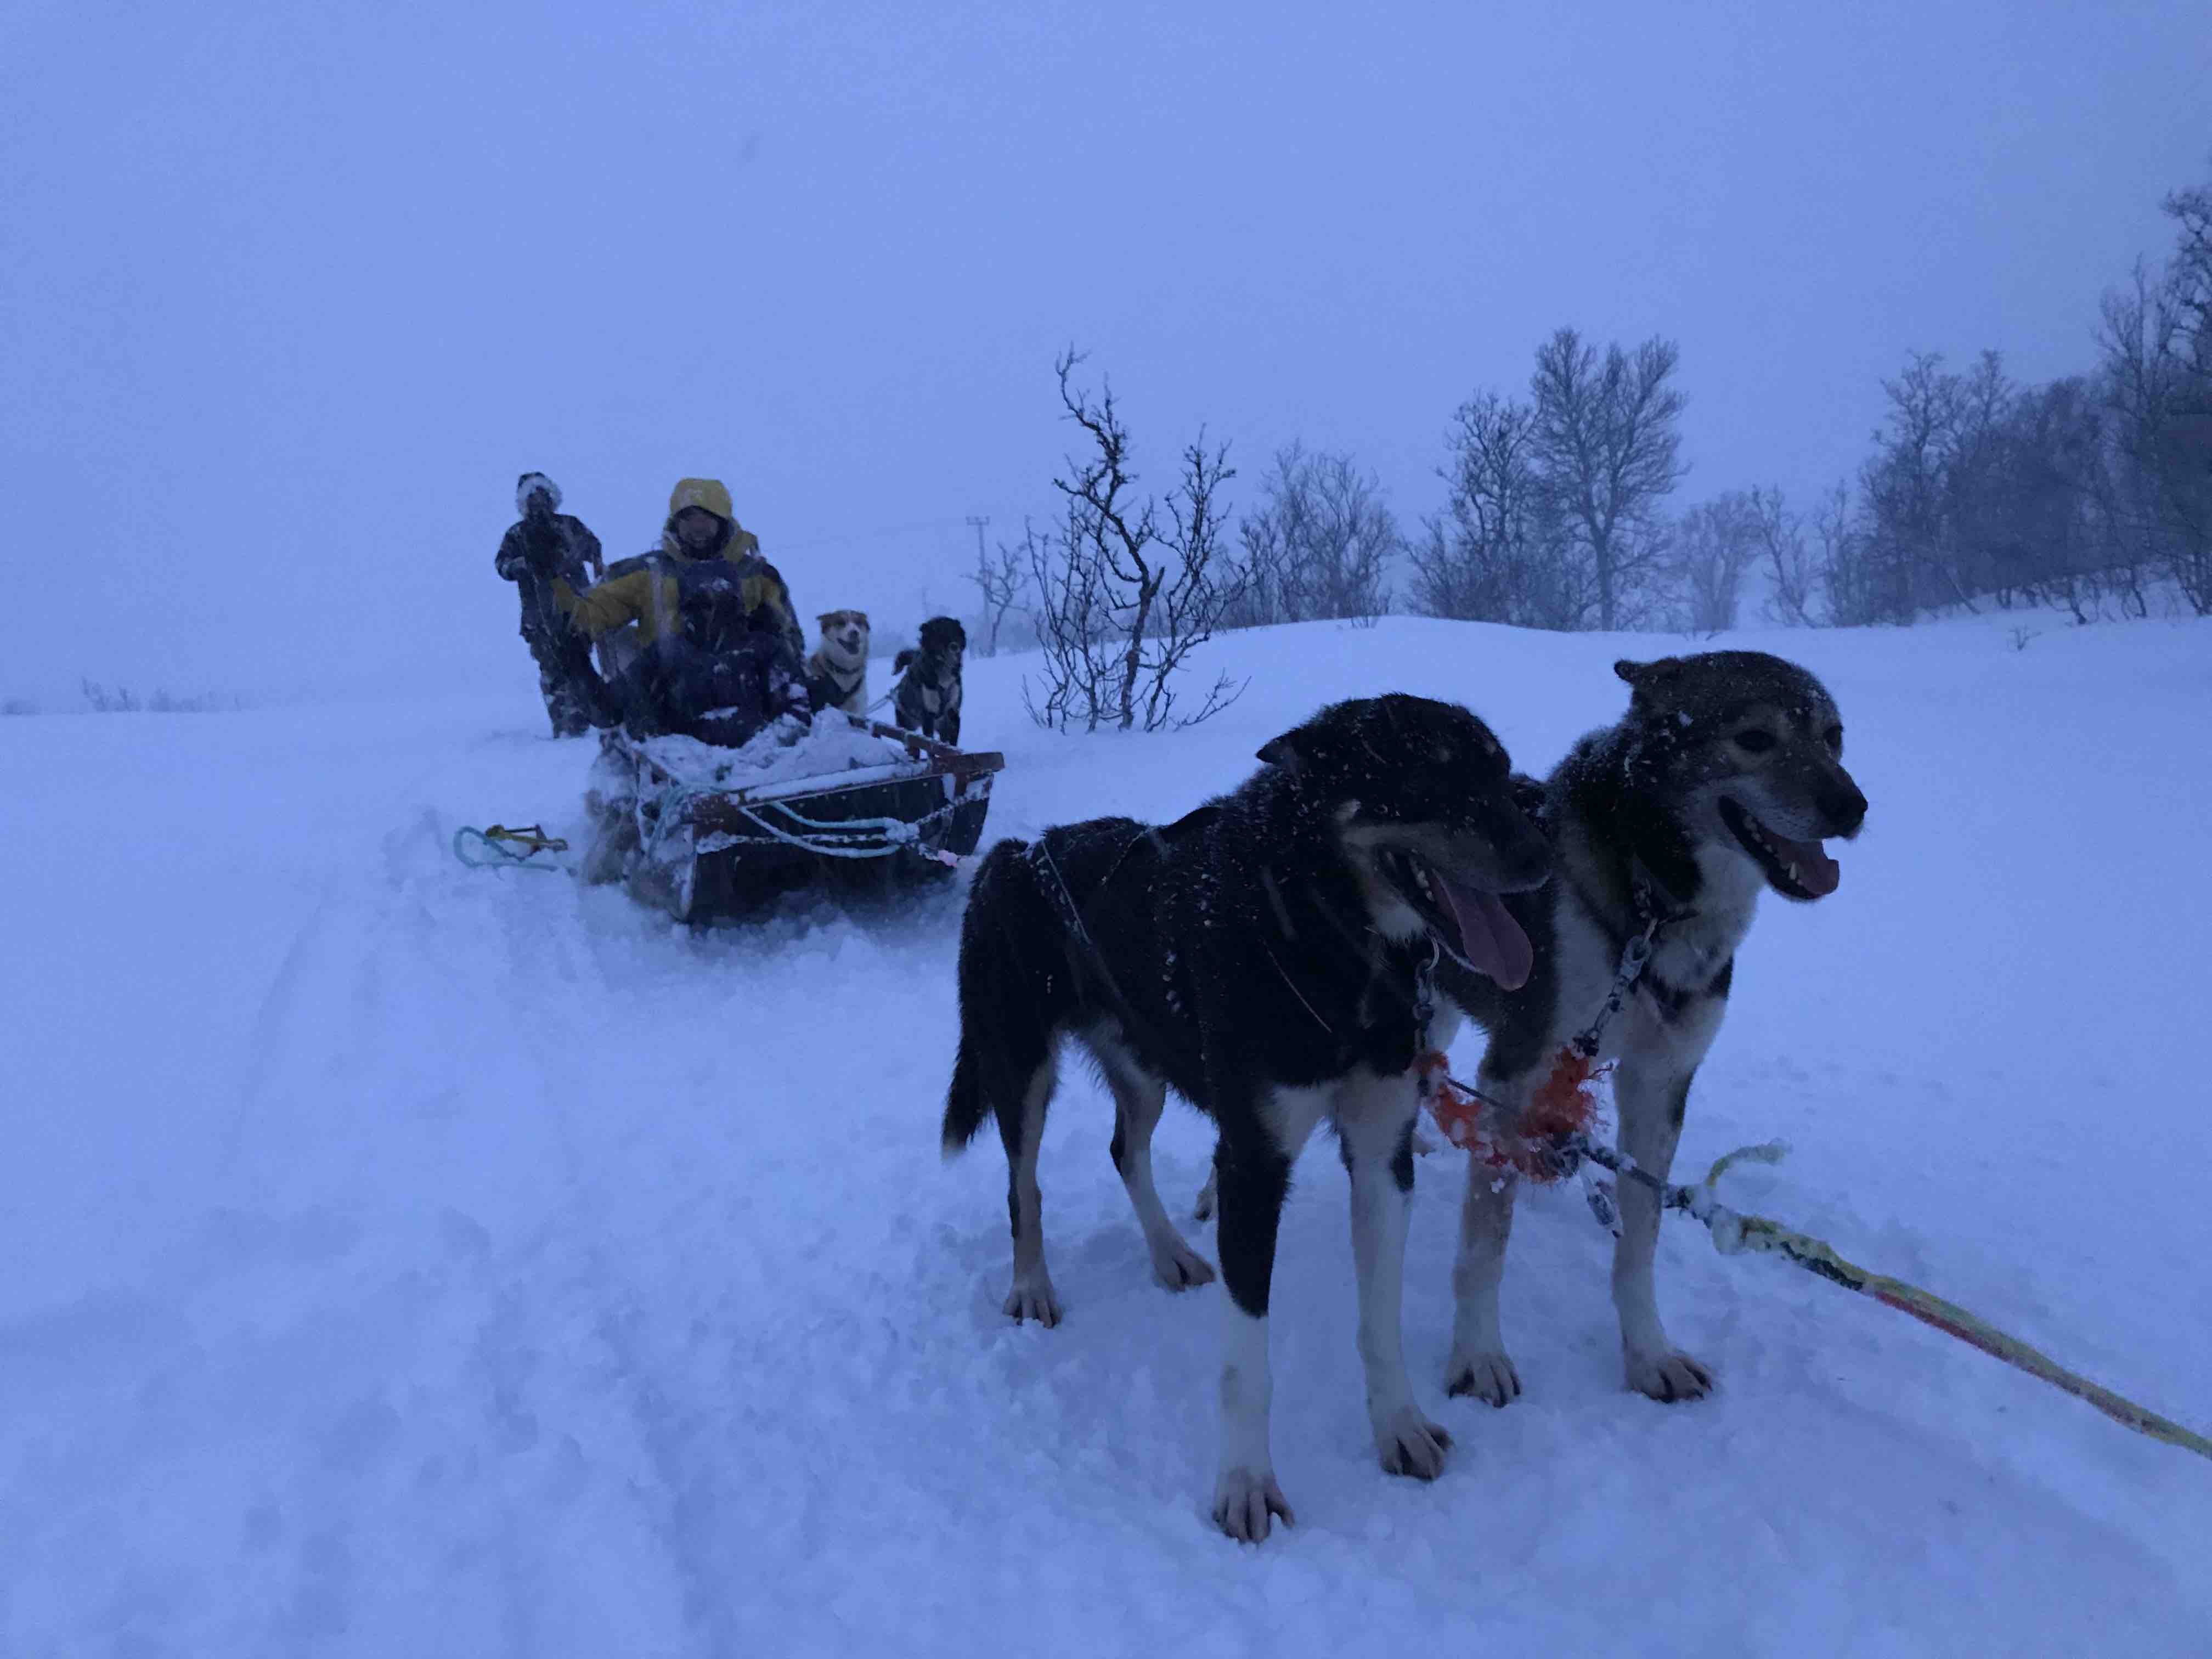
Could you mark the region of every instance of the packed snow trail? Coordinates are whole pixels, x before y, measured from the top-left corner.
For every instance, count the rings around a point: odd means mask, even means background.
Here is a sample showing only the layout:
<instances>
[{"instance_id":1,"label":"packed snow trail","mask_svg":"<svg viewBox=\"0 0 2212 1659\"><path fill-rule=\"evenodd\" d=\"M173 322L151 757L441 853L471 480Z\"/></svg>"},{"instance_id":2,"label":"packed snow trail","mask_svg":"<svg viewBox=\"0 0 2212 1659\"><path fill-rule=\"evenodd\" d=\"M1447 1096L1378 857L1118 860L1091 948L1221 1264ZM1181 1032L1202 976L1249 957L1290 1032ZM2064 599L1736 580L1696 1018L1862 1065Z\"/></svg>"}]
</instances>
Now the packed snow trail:
<instances>
[{"instance_id":1,"label":"packed snow trail","mask_svg":"<svg viewBox=\"0 0 2212 1659\"><path fill-rule=\"evenodd\" d=\"M16 1188L0 1216L0 1654L969 1654L991 1639L1061 1652L1384 1650L1545 1642L1622 1652L2199 1652L2212 1607L2212 1485L2198 1465L1981 1356L1778 1267L1721 1261L1694 1228L1669 1231L1659 1282L1674 1332L1719 1371L1712 1400L1668 1409L1623 1390L1601 1235L1571 1192L1526 1202L1504 1294L1526 1396L1504 1413L1443 1399L1458 1155L1422 1162L1406 1287L1408 1357L1425 1402L1459 1439L1446 1476L1424 1488L1376 1470L1361 1407L1341 1171L1312 1153L1285 1217L1277 1276L1275 1455L1300 1527L1243 1551L1209 1527L1218 1289L1160 1293L1106 1152L1111 1107L1072 1074L1042 1160L1061 1328L1008 1324L1003 1165L988 1143L945 1167L935 1136L953 1040L957 887L902 913L845 917L800 901L761 927L687 934L605 890L461 867L448 844L458 823L536 821L576 839L589 744L539 740L532 690L507 699L234 715L0 721L11 789L0 823L16 877L0 993L11 1099L0 1139ZM2025 653L1979 624L1734 640L1799 655L1837 692L1872 813L1831 900L1761 907L1726 1027L1692 1098L1684 1168L1741 1141L1788 1135L1790 1163L1731 1177L1739 1200L1959 1301L2170 1415L2212 1417L2212 1311L2200 1190L2212 1143L2201 1072L2202 825L2212 818L2212 631L2154 623L2045 633ZM990 836L1108 810L1167 818L1244 775L1255 747L1331 696L1399 688L1469 702L1535 770L1620 705L1609 661L1685 646L1395 622L1234 636L1218 653L1253 689L1222 720L1168 738L1054 737L1021 720L1018 658L969 665L969 742L1008 751ZM1161 1188L1179 1209L1201 1184L1210 1143L1195 1114L1171 1111L1157 1141Z\"/></svg>"}]
</instances>

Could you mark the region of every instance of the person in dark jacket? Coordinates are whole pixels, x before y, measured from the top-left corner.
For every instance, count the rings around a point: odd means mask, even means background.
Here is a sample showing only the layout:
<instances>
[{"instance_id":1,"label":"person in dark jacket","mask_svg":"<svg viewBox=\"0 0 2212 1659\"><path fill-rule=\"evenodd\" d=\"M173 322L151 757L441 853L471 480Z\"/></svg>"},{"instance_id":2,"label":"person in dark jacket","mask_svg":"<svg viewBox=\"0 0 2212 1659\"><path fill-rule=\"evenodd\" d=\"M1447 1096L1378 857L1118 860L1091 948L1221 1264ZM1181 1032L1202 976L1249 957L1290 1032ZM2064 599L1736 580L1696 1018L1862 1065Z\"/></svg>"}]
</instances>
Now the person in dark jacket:
<instances>
[{"instance_id":1,"label":"person in dark jacket","mask_svg":"<svg viewBox=\"0 0 2212 1659\"><path fill-rule=\"evenodd\" d=\"M518 585L520 599L520 633L538 666L541 692L556 736L579 736L589 728L599 684L592 666L590 641L556 603L556 584L573 592L602 568L600 543L578 518L560 513L561 494L556 485L541 471L521 474L515 490L519 520L504 535L495 561L498 575Z\"/></svg>"},{"instance_id":2,"label":"person in dark jacket","mask_svg":"<svg viewBox=\"0 0 2212 1659\"><path fill-rule=\"evenodd\" d=\"M781 721L793 741L808 727L811 707L803 672L775 607L760 604L757 575L724 559L704 559L686 564L665 579L674 589L677 629L652 641L609 689L601 724L620 723L635 738L678 733L722 746L739 747L770 723Z\"/></svg>"}]
</instances>

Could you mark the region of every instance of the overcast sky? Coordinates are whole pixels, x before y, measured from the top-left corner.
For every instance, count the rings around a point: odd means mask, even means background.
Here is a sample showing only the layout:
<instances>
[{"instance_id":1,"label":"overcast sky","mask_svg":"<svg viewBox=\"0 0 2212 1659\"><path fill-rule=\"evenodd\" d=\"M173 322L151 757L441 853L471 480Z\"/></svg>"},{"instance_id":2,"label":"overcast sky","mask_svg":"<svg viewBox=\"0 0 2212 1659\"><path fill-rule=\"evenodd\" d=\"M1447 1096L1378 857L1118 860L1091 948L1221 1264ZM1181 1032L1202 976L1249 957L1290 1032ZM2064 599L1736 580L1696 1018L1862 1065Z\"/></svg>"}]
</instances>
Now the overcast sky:
<instances>
[{"instance_id":1,"label":"overcast sky","mask_svg":"<svg viewBox=\"0 0 2212 1659\"><path fill-rule=\"evenodd\" d=\"M2212 169L2212 12L2204 3L1776 5L886 5L139 4L0 0L0 546L15 599L0 691L52 693L84 676L179 690L434 690L529 674L492 557L520 470L547 470L615 555L651 542L678 475L720 475L806 612L860 604L892 626L966 603L975 513L998 535L1053 504L1048 479L1067 442L1050 378L1055 349L1079 343L1121 395L1153 482L1202 421L1255 478L1272 447L1293 437L1355 451L1409 521L1438 505L1441 435L1454 405L1480 386L1524 386L1534 345L1564 321L1599 337L1679 339L1692 473L1682 500L1763 482L1809 492L1854 466L1905 350L1999 349L2029 379L2087 367L2099 293L2168 241L2157 198Z\"/></svg>"}]
</instances>

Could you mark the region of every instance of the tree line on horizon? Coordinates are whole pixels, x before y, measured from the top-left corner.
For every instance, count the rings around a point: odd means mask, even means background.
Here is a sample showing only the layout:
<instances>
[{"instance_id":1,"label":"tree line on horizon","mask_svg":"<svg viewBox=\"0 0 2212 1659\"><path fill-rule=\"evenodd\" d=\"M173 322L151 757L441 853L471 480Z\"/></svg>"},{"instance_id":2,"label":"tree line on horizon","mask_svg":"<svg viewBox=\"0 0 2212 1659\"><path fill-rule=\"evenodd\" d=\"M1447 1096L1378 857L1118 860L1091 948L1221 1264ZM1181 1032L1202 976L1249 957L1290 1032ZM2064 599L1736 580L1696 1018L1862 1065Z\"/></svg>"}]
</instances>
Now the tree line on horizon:
<instances>
[{"instance_id":1,"label":"tree line on horizon","mask_svg":"<svg viewBox=\"0 0 2212 1659\"><path fill-rule=\"evenodd\" d=\"M2147 615L2163 587L2198 616L2212 614L2212 183L2172 192L2161 204L2176 238L2168 257L2103 296L2094 366L2041 384L2014 381L1995 349L1954 371L1937 352L1916 351L1883 386L1886 412L1856 469L1808 504L1775 487L1725 491L1684 505L1679 348L1669 339L1599 343L1565 325L1538 346L1525 390L1480 389L1455 410L1443 437L1444 506L1407 531L1373 474L1347 453L1290 444L1269 459L1253 506L1232 523L1223 508L1229 450L1200 436L1183 448L1178 481L1164 496L1138 496L1129 464L1132 441L1108 388L1095 394L1074 380L1082 356L1071 349L1056 363L1064 413L1086 436L1055 483L1062 514L977 556L975 649L1041 646L1048 671L1031 711L1045 724L1156 727L1205 717L1235 692L1218 681L1196 714L1176 713L1174 680L1196 645L1219 630L1316 619L1368 623L1391 611L1553 630L1644 629L1714 634L1738 625L1747 584L1761 578L1764 621L1794 627L1900 624L1951 611L2057 605L2081 622L2100 614Z\"/></svg>"}]
</instances>

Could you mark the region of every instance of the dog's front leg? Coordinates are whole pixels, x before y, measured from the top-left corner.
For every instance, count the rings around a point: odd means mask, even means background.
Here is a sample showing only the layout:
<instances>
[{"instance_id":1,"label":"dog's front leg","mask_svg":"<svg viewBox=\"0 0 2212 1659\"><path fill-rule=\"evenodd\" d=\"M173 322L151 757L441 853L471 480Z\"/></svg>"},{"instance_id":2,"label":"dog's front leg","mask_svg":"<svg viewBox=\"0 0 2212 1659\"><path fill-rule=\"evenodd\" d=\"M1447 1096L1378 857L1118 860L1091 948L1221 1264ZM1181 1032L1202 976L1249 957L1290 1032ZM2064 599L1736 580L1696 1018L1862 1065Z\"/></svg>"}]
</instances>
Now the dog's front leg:
<instances>
[{"instance_id":1,"label":"dog's front leg","mask_svg":"<svg viewBox=\"0 0 2212 1659\"><path fill-rule=\"evenodd\" d=\"M1453 1273L1455 1307L1453 1346L1446 1372L1449 1396L1471 1395L1501 1408L1520 1395L1522 1383L1503 1342L1499 1310L1499 1290L1512 1222L1517 1178L1510 1170L1498 1170L1471 1158L1462 1216L1459 1247ZM1518 1108L1526 1097L1525 1082L1510 1084L1486 1072L1479 1073L1479 1086L1485 1094Z\"/></svg>"},{"instance_id":2,"label":"dog's front leg","mask_svg":"<svg viewBox=\"0 0 2212 1659\"><path fill-rule=\"evenodd\" d=\"M1442 1472L1450 1443L1449 1435L1417 1409L1404 1359L1402 1333L1402 1285L1407 1224L1413 1177L1413 1140L1419 1097L1408 1074L1352 1086L1337 1121L1350 1182L1352 1233L1358 1291L1358 1346L1364 1370L1368 1411L1382 1467L1388 1473L1431 1480Z\"/></svg>"},{"instance_id":3,"label":"dog's front leg","mask_svg":"<svg viewBox=\"0 0 2212 1659\"><path fill-rule=\"evenodd\" d=\"M1291 1161L1261 1128L1258 1135L1224 1136L1215 1152L1219 1199L1218 1246L1224 1288L1224 1352L1220 1378L1221 1449L1212 1512L1216 1525L1240 1541L1258 1541L1268 1536L1273 1516L1293 1525L1294 1517L1274 1477L1269 1436L1271 1389L1267 1331L1272 1270L1280 1212L1287 1189Z\"/></svg>"},{"instance_id":4,"label":"dog's front leg","mask_svg":"<svg viewBox=\"0 0 2212 1659\"><path fill-rule=\"evenodd\" d=\"M1618 1191L1620 1226L1612 1277L1613 1294L1620 1324L1626 1376L1630 1388L1667 1403L1701 1398L1712 1386L1712 1373L1702 1362L1674 1348L1659 1316L1654 1284L1654 1261L1661 1214L1657 1195L1640 1182L1623 1181ZM1662 1182L1668 1178L1695 1071L1635 1064L1625 1056L1615 1078L1615 1097L1620 1115L1618 1142L1620 1151Z\"/></svg>"}]
</instances>

